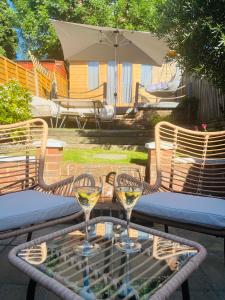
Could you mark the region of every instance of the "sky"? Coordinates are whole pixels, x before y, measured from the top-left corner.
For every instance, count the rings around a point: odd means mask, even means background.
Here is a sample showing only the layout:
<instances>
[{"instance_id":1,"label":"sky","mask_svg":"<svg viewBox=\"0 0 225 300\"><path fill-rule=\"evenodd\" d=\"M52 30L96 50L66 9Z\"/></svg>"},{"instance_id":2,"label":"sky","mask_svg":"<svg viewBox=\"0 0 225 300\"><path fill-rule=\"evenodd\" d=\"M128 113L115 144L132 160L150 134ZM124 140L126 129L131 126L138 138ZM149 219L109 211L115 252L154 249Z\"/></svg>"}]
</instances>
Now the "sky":
<instances>
[{"instance_id":1,"label":"sky","mask_svg":"<svg viewBox=\"0 0 225 300\"><path fill-rule=\"evenodd\" d=\"M16 54L16 59L19 60L24 59L26 58L25 54L26 52L24 48L24 41L22 36L22 32L21 29L15 28L18 40L18 46ZM12 0L7 0L7 2L8 6L12 8L15 12L16 10L16 9L14 4Z\"/></svg>"}]
</instances>

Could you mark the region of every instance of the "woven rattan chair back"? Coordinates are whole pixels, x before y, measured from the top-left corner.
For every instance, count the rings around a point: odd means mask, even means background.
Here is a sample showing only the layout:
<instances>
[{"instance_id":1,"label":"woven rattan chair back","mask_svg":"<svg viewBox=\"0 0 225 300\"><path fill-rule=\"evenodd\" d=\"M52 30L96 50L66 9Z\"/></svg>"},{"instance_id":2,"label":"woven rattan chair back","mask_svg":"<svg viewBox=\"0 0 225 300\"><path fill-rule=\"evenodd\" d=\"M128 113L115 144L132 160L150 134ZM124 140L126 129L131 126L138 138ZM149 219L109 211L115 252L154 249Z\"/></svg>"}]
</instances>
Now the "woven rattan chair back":
<instances>
[{"instance_id":1,"label":"woven rattan chair back","mask_svg":"<svg viewBox=\"0 0 225 300\"><path fill-rule=\"evenodd\" d=\"M39 178L42 178L47 137L48 129L46 122L40 119L34 119L28 121L7 125L0 126L0 195L2 195L11 192L19 191L33 187L38 183Z\"/></svg>"},{"instance_id":2,"label":"woven rattan chair back","mask_svg":"<svg viewBox=\"0 0 225 300\"><path fill-rule=\"evenodd\" d=\"M157 181L157 185L160 185L162 189L174 192L179 192L220 197L225 199L225 131L211 132L203 132L188 130L174 125L167 122L161 122L156 125L155 133L156 147Z\"/></svg>"}]
</instances>

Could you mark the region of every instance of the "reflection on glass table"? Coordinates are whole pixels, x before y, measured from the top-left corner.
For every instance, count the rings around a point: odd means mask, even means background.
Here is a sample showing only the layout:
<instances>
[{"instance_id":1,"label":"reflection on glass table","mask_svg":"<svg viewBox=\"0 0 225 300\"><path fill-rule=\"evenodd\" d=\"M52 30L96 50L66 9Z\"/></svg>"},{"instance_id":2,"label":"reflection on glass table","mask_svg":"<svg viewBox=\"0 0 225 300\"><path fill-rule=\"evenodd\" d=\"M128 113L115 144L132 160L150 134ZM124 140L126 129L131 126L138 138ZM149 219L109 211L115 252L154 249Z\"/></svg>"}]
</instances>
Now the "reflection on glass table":
<instances>
[{"instance_id":1,"label":"reflection on glass table","mask_svg":"<svg viewBox=\"0 0 225 300\"><path fill-rule=\"evenodd\" d=\"M17 259L20 258L20 266L16 265L22 269L21 264L21 259L25 263L31 265L33 269L54 279L58 283L62 284L65 288L87 300L94 299L148 299L154 295L164 284L169 282L185 265L199 253L197 248L187 245L162 237L154 236L147 232L130 228L130 238L135 242L139 242L142 247L142 251L137 253L128 254L120 251L115 247L116 242L124 233L126 229L126 223L120 220L119 224L106 221L91 225L91 234L88 242L100 245L99 250L95 256L87 257L82 257L76 253L77 246L82 244L85 238L85 228L82 224L82 228L69 232L56 235L54 238L48 237L45 242L47 252L47 256L45 260L40 260L39 264L33 264L32 260L28 259L24 253L30 253L34 246L27 248L23 245L21 250L17 252ZM52 289L57 295L57 290L53 286Z\"/></svg>"}]
</instances>

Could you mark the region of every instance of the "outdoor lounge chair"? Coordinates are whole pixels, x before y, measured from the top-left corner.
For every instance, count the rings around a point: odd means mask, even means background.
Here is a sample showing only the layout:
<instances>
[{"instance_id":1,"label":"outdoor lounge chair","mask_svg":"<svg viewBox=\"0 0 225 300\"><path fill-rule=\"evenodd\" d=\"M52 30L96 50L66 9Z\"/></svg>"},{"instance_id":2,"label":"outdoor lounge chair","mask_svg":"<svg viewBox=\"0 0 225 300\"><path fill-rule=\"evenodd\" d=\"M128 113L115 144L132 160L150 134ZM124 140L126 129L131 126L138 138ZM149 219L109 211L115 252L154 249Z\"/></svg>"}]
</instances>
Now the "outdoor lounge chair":
<instances>
[{"instance_id":1,"label":"outdoor lounge chair","mask_svg":"<svg viewBox=\"0 0 225 300\"><path fill-rule=\"evenodd\" d=\"M146 87L140 83L137 83L136 88L136 101L135 105L137 109L175 109L179 104L187 95L187 85L182 85L182 71L177 65L176 71L170 81L166 82L160 82L151 84ZM138 99L140 95L141 101L140 103Z\"/></svg>"},{"instance_id":2,"label":"outdoor lounge chair","mask_svg":"<svg viewBox=\"0 0 225 300\"><path fill-rule=\"evenodd\" d=\"M92 177L85 175L81 175L76 178L72 177L49 185L45 184L43 177L44 163L48 129L46 122L41 119L34 119L32 120L8 125L0 126L0 239L3 239L27 233L63 222L71 221L79 217L82 213L78 203L72 196L72 186L81 180L87 180L87 184L93 184Z\"/></svg>"},{"instance_id":3,"label":"outdoor lounge chair","mask_svg":"<svg viewBox=\"0 0 225 300\"><path fill-rule=\"evenodd\" d=\"M144 194L134 208L133 215L134 222L152 222L164 224L166 230L169 225L198 232L225 238L225 135L225 131L211 132L203 132L188 130L174 125L167 122L161 122L156 125L155 131L157 179L154 187L144 183ZM134 185L138 183L138 179L122 173L117 179L125 184ZM167 146L167 150L161 148L163 144Z\"/></svg>"}]
</instances>

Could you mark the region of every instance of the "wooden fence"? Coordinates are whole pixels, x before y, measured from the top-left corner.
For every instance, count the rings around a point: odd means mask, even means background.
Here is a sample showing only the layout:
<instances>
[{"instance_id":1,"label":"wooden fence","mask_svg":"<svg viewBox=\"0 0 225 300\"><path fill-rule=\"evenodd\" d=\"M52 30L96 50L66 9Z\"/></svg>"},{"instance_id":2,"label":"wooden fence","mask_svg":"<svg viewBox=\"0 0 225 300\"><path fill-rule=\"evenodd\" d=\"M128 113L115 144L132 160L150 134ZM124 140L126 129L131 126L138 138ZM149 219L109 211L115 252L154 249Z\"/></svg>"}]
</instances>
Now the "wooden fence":
<instances>
[{"instance_id":1,"label":"wooden fence","mask_svg":"<svg viewBox=\"0 0 225 300\"><path fill-rule=\"evenodd\" d=\"M64 98L68 98L69 86L68 80L66 79L58 73L55 72L55 77L57 85L57 93L58 97Z\"/></svg>"},{"instance_id":2,"label":"wooden fence","mask_svg":"<svg viewBox=\"0 0 225 300\"><path fill-rule=\"evenodd\" d=\"M203 121L219 120L224 119L225 115L225 95L221 90L214 87L214 86L210 85L210 83L205 80L192 77L188 79L190 83L191 81L191 89L189 93L189 95L191 95L199 99L199 104L198 115L200 120Z\"/></svg>"},{"instance_id":3,"label":"wooden fence","mask_svg":"<svg viewBox=\"0 0 225 300\"><path fill-rule=\"evenodd\" d=\"M45 98L49 98L50 96L52 85L52 79L47 76L38 70L32 71L28 70L24 68L18 64L4 57L0 56L0 84L4 84L13 79L19 81L21 85L25 87L34 95L39 96ZM57 93L59 97L68 97L68 84L67 80L62 77L58 74L55 74L56 81L57 85Z\"/></svg>"}]
</instances>

